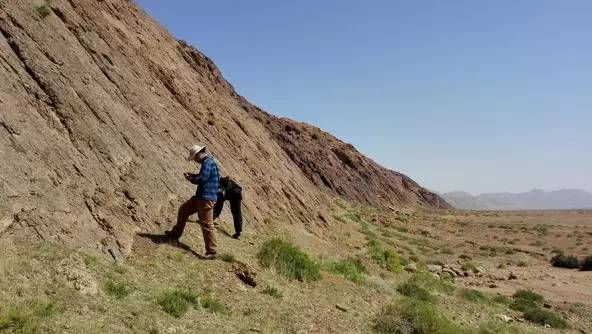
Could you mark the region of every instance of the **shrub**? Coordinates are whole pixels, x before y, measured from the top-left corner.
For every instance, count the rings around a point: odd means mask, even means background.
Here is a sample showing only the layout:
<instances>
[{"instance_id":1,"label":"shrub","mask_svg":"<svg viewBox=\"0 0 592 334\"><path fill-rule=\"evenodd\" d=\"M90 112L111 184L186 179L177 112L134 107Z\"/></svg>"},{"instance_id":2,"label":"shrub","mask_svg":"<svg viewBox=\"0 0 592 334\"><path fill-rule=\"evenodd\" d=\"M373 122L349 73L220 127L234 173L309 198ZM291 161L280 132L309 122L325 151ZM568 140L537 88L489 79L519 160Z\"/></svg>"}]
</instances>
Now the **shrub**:
<instances>
[{"instance_id":1,"label":"shrub","mask_svg":"<svg viewBox=\"0 0 592 334\"><path fill-rule=\"evenodd\" d=\"M544 297L543 296L532 291L522 289L515 292L513 296L514 300L509 306L509 308L515 310L525 312L530 311L528 310L539 308L544 301Z\"/></svg>"},{"instance_id":2,"label":"shrub","mask_svg":"<svg viewBox=\"0 0 592 334\"><path fill-rule=\"evenodd\" d=\"M532 291L528 290L521 289L516 291L512 296L516 299L521 299L528 300L532 301L536 303L543 303L545 298L541 295Z\"/></svg>"},{"instance_id":3,"label":"shrub","mask_svg":"<svg viewBox=\"0 0 592 334\"><path fill-rule=\"evenodd\" d=\"M465 289L467 288L460 290L460 297L468 301L475 303L483 303L487 301L489 299L481 292L476 290L470 289Z\"/></svg>"},{"instance_id":4,"label":"shrub","mask_svg":"<svg viewBox=\"0 0 592 334\"><path fill-rule=\"evenodd\" d=\"M462 264L461 267L462 270L468 272L476 272L477 264L471 261L467 261Z\"/></svg>"},{"instance_id":5,"label":"shrub","mask_svg":"<svg viewBox=\"0 0 592 334\"><path fill-rule=\"evenodd\" d=\"M380 265L388 271L397 273L402 271L401 259L399 257L396 253L388 249L383 249L381 246L379 241L375 239L370 239L368 243L370 257L378 264Z\"/></svg>"},{"instance_id":6,"label":"shrub","mask_svg":"<svg viewBox=\"0 0 592 334\"><path fill-rule=\"evenodd\" d=\"M581 266L581 270L584 271L592 271L592 256L588 256L582 261Z\"/></svg>"},{"instance_id":7,"label":"shrub","mask_svg":"<svg viewBox=\"0 0 592 334\"><path fill-rule=\"evenodd\" d=\"M542 325L549 325L554 328L567 328L567 321L554 312L538 308L534 308L524 312L524 318L529 321Z\"/></svg>"},{"instance_id":8,"label":"shrub","mask_svg":"<svg viewBox=\"0 0 592 334\"><path fill-rule=\"evenodd\" d=\"M448 319L431 305L417 300L409 299L398 305L388 305L382 308L378 314L374 322L374 329L380 333L409 333L426 334L430 333L445 334L458 334L467 333L470 331L460 327Z\"/></svg>"},{"instance_id":9,"label":"shrub","mask_svg":"<svg viewBox=\"0 0 592 334\"><path fill-rule=\"evenodd\" d=\"M212 313L226 314L229 313L229 312L225 305L220 302L217 300L210 297L202 297L200 301L201 306Z\"/></svg>"},{"instance_id":10,"label":"shrub","mask_svg":"<svg viewBox=\"0 0 592 334\"><path fill-rule=\"evenodd\" d=\"M367 271L359 258L349 258L344 260L334 263L330 266L330 270L333 272L341 275L347 279L357 284L362 284L364 281L364 275Z\"/></svg>"},{"instance_id":11,"label":"shrub","mask_svg":"<svg viewBox=\"0 0 592 334\"><path fill-rule=\"evenodd\" d=\"M432 295L429 291L414 282L409 282L409 281L399 285L396 290L401 294L408 297L420 300L425 302L432 303L436 303L436 297Z\"/></svg>"},{"instance_id":12,"label":"shrub","mask_svg":"<svg viewBox=\"0 0 592 334\"><path fill-rule=\"evenodd\" d=\"M528 263L526 261L522 260L518 262L517 265L519 267L527 267L528 265Z\"/></svg>"},{"instance_id":13,"label":"shrub","mask_svg":"<svg viewBox=\"0 0 592 334\"><path fill-rule=\"evenodd\" d=\"M390 304L383 307L379 312L374 321L373 327L375 331L379 333L392 334L410 334L414 333L414 328L412 323L406 319L403 318L399 313L399 307L391 304Z\"/></svg>"},{"instance_id":14,"label":"shrub","mask_svg":"<svg viewBox=\"0 0 592 334\"><path fill-rule=\"evenodd\" d=\"M35 9L37 12L41 17L41 18L45 18L51 14L51 10L47 4L45 4L35 8Z\"/></svg>"},{"instance_id":15,"label":"shrub","mask_svg":"<svg viewBox=\"0 0 592 334\"><path fill-rule=\"evenodd\" d=\"M578 258L574 256L570 255L565 255L561 253L556 255L551 259L551 262L552 266L557 267L572 269L580 268L580 264Z\"/></svg>"},{"instance_id":16,"label":"shrub","mask_svg":"<svg viewBox=\"0 0 592 334\"><path fill-rule=\"evenodd\" d=\"M198 296L192 292L188 290L174 290L172 291L168 291L162 294L158 301L159 305L162 307L165 312L171 315L176 318L180 318L182 316L188 311L189 305L193 305L193 307L197 307L199 305L198 300Z\"/></svg>"},{"instance_id":17,"label":"shrub","mask_svg":"<svg viewBox=\"0 0 592 334\"><path fill-rule=\"evenodd\" d=\"M518 311L525 312L531 309L535 308L539 308L538 304L530 300L520 299L515 299L509 306L510 309Z\"/></svg>"},{"instance_id":18,"label":"shrub","mask_svg":"<svg viewBox=\"0 0 592 334\"><path fill-rule=\"evenodd\" d=\"M279 298L278 299L283 297L283 295L277 288L273 287L266 287L262 292L262 293L267 294L275 298Z\"/></svg>"},{"instance_id":19,"label":"shrub","mask_svg":"<svg viewBox=\"0 0 592 334\"><path fill-rule=\"evenodd\" d=\"M108 295L117 299L122 299L126 297L131 293L132 289L129 287L124 283L117 283L112 281L108 281L105 285L105 291Z\"/></svg>"},{"instance_id":20,"label":"shrub","mask_svg":"<svg viewBox=\"0 0 592 334\"><path fill-rule=\"evenodd\" d=\"M303 252L297 247L289 243L276 238L268 241L264 243L257 256L261 265L266 268L272 267L281 275L290 279L295 279L301 281L313 281L321 278L320 270L318 264L309 258L307 254Z\"/></svg>"}]
</instances>

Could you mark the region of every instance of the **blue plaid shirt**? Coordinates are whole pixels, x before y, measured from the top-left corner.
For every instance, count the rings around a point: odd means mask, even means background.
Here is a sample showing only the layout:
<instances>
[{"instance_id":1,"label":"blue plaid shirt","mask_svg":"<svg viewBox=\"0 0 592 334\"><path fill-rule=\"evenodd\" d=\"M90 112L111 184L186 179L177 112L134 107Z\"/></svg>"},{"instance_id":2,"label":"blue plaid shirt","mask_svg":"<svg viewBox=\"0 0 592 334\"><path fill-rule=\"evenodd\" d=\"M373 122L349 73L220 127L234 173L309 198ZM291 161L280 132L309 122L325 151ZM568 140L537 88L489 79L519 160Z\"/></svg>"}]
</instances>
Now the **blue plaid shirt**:
<instances>
[{"instance_id":1,"label":"blue plaid shirt","mask_svg":"<svg viewBox=\"0 0 592 334\"><path fill-rule=\"evenodd\" d=\"M218 167L212 157L208 155L204 158L199 174L195 175L190 181L192 183L198 185L194 198L201 200L212 201L216 201L219 189L219 174Z\"/></svg>"}]
</instances>

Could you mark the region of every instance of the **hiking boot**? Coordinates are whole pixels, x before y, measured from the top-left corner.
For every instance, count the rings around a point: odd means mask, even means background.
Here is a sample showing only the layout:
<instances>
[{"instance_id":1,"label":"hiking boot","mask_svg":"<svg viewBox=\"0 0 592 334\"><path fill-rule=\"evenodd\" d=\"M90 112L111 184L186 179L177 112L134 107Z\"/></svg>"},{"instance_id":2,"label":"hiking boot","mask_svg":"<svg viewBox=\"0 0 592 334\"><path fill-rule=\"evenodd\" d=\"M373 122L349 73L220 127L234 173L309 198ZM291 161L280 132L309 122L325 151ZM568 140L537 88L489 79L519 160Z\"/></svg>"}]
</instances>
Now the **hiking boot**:
<instances>
[{"instance_id":1,"label":"hiking boot","mask_svg":"<svg viewBox=\"0 0 592 334\"><path fill-rule=\"evenodd\" d=\"M217 253L206 253L203 258L207 260L213 260L217 258Z\"/></svg>"},{"instance_id":2,"label":"hiking boot","mask_svg":"<svg viewBox=\"0 0 592 334\"><path fill-rule=\"evenodd\" d=\"M233 238L238 240L240 237L240 233L235 233L232 235L232 239Z\"/></svg>"}]
</instances>

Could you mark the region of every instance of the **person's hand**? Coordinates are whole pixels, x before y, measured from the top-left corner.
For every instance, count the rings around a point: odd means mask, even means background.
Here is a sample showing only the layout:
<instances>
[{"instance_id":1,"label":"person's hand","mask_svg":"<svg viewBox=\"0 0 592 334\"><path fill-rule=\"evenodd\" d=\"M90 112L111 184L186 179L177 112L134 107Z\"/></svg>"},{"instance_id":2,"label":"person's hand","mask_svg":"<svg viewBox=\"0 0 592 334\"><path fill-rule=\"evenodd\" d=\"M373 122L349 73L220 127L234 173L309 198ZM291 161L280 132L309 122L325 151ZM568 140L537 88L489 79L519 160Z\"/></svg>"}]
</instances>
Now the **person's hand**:
<instances>
[{"instance_id":1,"label":"person's hand","mask_svg":"<svg viewBox=\"0 0 592 334\"><path fill-rule=\"evenodd\" d=\"M185 178L186 178L186 180L190 181L192 178L192 174L190 173L183 173Z\"/></svg>"}]
</instances>

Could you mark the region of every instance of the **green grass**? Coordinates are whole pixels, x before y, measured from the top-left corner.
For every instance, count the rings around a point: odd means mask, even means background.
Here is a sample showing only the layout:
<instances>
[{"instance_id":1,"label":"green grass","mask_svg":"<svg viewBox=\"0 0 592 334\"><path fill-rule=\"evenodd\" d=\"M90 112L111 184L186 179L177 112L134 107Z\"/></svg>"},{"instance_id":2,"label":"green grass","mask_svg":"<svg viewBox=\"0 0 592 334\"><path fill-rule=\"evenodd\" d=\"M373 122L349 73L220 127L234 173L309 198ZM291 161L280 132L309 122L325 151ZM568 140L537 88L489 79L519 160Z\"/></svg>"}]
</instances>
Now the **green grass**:
<instances>
[{"instance_id":1,"label":"green grass","mask_svg":"<svg viewBox=\"0 0 592 334\"><path fill-rule=\"evenodd\" d=\"M35 299L25 301L14 307L5 308L2 304L0 316L0 333L34 333L43 332L43 327L44 319L56 313L57 309L53 302L44 302Z\"/></svg>"},{"instance_id":2,"label":"green grass","mask_svg":"<svg viewBox=\"0 0 592 334\"><path fill-rule=\"evenodd\" d=\"M370 239L367 245L369 249L369 254L373 261L378 264L385 269L391 272L398 273L402 271L402 266L400 257L394 252L389 249L385 249L381 246L379 241L375 239Z\"/></svg>"},{"instance_id":3,"label":"green grass","mask_svg":"<svg viewBox=\"0 0 592 334\"><path fill-rule=\"evenodd\" d=\"M512 299L504 295L500 294L496 294L491 300L493 302L499 304L508 305L512 303Z\"/></svg>"},{"instance_id":4,"label":"green grass","mask_svg":"<svg viewBox=\"0 0 592 334\"><path fill-rule=\"evenodd\" d=\"M541 295L532 291L528 290L521 289L516 291L512 296L516 299L521 299L531 301L537 304L543 303L545 298Z\"/></svg>"},{"instance_id":5,"label":"green grass","mask_svg":"<svg viewBox=\"0 0 592 334\"><path fill-rule=\"evenodd\" d=\"M307 254L303 252L297 247L280 239L275 238L264 243L257 255L260 263L264 268L268 268L273 267L277 273L287 278L302 281L314 281L321 278L320 267L315 261L311 260Z\"/></svg>"},{"instance_id":6,"label":"green grass","mask_svg":"<svg viewBox=\"0 0 592 334\"><path fill-rule=\"evenodd\" d=\"M207 310L212 313L223 314L227 314L230 312L229 311L224 304L217 300L212 298L213 297L203 297L200 301L200 305Z\"/></svg>"},{"instance_id":7,"label":"green grass","mask_svg":"<svg viewBox=\"0 0 592 334\"><path fill-rule=\"evenodd\" d=\"M277 288L273 287L267 287L261 292L264 294L266 294L278 299L282 298L283 296L283 294Z\"/></svg>"},{"instance_id":8,"label":"green grass","mask_svg":"<svg viewBox=\"0 0 592 334\"><path fill-rule=\"evenodd\" d=\"M349 258L344 260L330 264L329 269L332 272L338 274L351 281L357 284L363 284L365 280L365 274L367 271L365 267L359 258Z\"/></svg>"},{"instance_id":9,"label":"green grass","mask_svg":"<svg viewBox=\"0 0 592 334\"><path fill-rule=\"evenodd\" d=\"M51 14L51 10L49 6L46 4L45 4L35 7L36 12L43 18L45 18Z\"/></svg>"},{"instance_id":10,"label":"green grass","mask_svg":"<svg viewBox=\"0 0 592 334\"><path fill-rule=\"evenodd\" d=\"M448 295L452 295L455 292L456 288L454 285L447 281L442 279L436 279L432 273L427 272L423 271L419 271L412 276L409 281L414 283L424 288L429 291L438 291Z\"/></svg>"},{"instance_id":11,"label":"green grass","mask_svg":"<svg viewBox=\"0 0 592 334\"><path fill-rule=\"evenodd\" d=\"M182 317L188 310L190 305L194 307L199 306L198 300L198 296L194 293L189 290L172 290L166 292L162 294L158 301L159 304L165 312L176 318Z\"/></svg>"},{"instance_id":12,"label":"green grass","mask_svg":"<svg viewBox=\"0 0 592 334\"><path fill-rule=\"evenodd\" d=\"M477 264L471 261L467 261L462 264L461 267L462 270L468 272L476 272L476 268L479 266Z\"/></svg>"},{"instance_id":13,"label":"green grass","mask_svg":"<svg viewBox=\"0 0 592 334\"><path fill-rule=\"evenodd\" d=\"M567 321L554 312L538 308L534 308L524 312L524 318L529 321L535 323L542 325L549 325L554 328L564 329L568 327Z\"/></svg>"},{"instance_id":14,"label":"green grass","mask_svg":"<svg viewBox=\"0 0 592 334\"><path fill-rule=\"evenodd\" d=\"M408 281L399 285L397 288L397 292L407 297L423 301L429 303L436 303L437 298L433 295L426 289L417 284L418 283Z\"/></svg>"},{"instance_id":15,"label":"green grass","mask_svg":"<svg viewBox=\"0 0 592 334\"><path fill-rule=\"evenodd\" d=\"M126 297L131 293L132 289L133 288L129 287L126 283L120 283L109 280L110 281L107 281L104 287L104 292L105 290L106 294L117 299L122 299Z\"/></svg>"},{"instance_id":16,"label":"green grass","mask_svg":"<svg viewBox=\"0 0 592 334\"><path fill-rule=\"evenodd\" d=\"M472 289L468 289L464 288L466 289L461 289L459 292L459 296L464 299L471 302L476 303L484 303L488 301L488 299L486 295L479 291Z\"/></svg>"},{"instance_id":17,"label":"green grass","mask_svg":"<svg viewBox=\"0 0 592 334\"><path fill-rule=\"evenodd\" d=\"M220 258L221 258L222 261L230 263L236 262L236 259L234 255L229 253L224 253L226 254L222 254Z\"/></svg>"},{"instance_id":18,"label":"green grass","mask_svg":"<svg viewBox=\"0 0 592 334\"><path fill-rule=\"evenodd\" d=\"M428 334L457 334L470 333L470 330L462 327L452 322L431 304L416 300L408 299L400 303L387 305L381 309L374 320L373 329L379 333L405 333Z\"/></svg>"}]
</instances>

